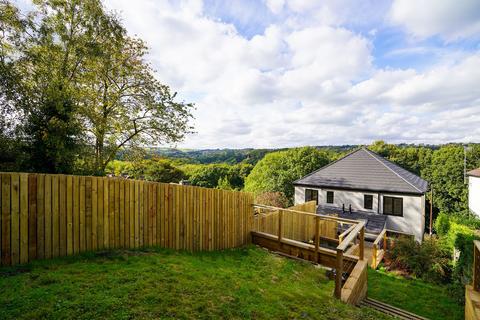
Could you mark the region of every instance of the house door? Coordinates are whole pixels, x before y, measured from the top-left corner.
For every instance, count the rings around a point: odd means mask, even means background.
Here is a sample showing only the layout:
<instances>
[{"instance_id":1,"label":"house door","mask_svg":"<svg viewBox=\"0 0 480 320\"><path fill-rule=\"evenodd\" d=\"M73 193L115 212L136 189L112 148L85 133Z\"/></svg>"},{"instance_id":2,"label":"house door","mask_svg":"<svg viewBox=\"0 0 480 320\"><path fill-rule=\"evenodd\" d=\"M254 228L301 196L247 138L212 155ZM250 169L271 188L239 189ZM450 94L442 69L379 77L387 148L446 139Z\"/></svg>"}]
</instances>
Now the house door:
<instances>
[{"instance_id":1,"label":"house door","mask_svg":"<svg viewBox=\"0 0 480 320\"><path fill-rule=\"evenodd\" d=\"M305 202L314 201L316 201L317 206L318 204L318 190L310 189L305 189Z\"/></svg>"}]
</instances>

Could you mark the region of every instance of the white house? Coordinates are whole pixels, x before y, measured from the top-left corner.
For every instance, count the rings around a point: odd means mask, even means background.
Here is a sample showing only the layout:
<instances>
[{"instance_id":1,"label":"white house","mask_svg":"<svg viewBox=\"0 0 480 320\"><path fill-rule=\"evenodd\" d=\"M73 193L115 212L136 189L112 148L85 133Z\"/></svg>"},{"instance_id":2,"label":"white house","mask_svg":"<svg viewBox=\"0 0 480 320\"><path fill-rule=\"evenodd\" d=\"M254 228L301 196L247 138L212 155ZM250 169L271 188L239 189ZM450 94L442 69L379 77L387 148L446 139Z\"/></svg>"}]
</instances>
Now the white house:
<instances>
[{"instance_id":1,"label":"white house","mask_svg":"<svg viewBox=\"0 0 480 320\"><path fill-rule=\"evenodd\" d=\"M317 213L336 213L356 219L367 219L366 232L371 235L378 234L384 227L403 232L413 234L419 242L423 239L425 224L425 194L428 190L428 184L425 180L389 161L377 154L365 148L360 148L340 159L311 173L304 177L294 182L296 204L316 199L318 206Z\"/></svg>"},{"instance_id":2,"label":"white house","mask_svg":"<svg viewBox=\"0 0 480 320\"><path fill-rule=\"evenodd\" d=\"M480 168L467 172L469 184L469 208L475 215L480 216Z\"/></svg>"}]
</instances>

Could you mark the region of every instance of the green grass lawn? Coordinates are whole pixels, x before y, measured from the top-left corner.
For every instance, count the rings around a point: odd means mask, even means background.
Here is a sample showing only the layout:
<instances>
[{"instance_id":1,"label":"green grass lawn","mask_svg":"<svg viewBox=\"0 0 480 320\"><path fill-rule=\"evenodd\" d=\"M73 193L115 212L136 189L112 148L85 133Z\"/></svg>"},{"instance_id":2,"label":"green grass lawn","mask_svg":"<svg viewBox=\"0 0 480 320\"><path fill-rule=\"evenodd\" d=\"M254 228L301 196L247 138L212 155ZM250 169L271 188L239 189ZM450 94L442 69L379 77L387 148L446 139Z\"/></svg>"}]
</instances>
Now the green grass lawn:
<instances>
[{"instance_id":1,"label":"green grass lawn","mask_svg":"<svg viewBox=\"0 0 480 320\"><path fill-rule=\"evenodd\" d=\"M98 318L126 319L137 318L194 318L315 319L384 319L385 317L370 309L360 309L342 303L332 298L333 282L326 278L325 271L308 264L282 258L255 247L208 253L188 253L159 249L144 251L120 251L66 258L47 261L39 261L27 266L0 269L0 319L79 318L87 319Z\"/></svg>"},{"instance_id":2,"label":"green grass lawn","mask_svg":"<svg viewBox=\"0 0 480 320\"><path fill-rule=\"evenodd\" d=\"M451 294L446 286L432 284L416 279L407 279L384 271L369 269L368 278L368 296L372 298L431 319L464 319L464 306L459 304L453 299Z\"/></svg>"}]
</instances>

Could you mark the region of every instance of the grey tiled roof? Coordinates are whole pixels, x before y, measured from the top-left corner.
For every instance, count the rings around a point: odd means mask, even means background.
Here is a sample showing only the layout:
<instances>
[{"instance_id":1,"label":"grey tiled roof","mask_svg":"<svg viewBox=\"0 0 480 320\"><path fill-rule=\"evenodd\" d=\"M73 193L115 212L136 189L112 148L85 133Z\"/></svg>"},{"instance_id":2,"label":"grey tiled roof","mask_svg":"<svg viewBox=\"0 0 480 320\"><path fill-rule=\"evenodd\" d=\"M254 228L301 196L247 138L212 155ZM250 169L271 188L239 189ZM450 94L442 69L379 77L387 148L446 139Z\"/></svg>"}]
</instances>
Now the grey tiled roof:
<instances>
[{"instance_id":1,"label":"grey tiled roof","mask_svg":"<svg viewBox=\"0 0 480 320\"><path fill-rule=\"evenodd\" d=\"M361 148L328 165L323 167L300 179L295 181L293 185L302 185L348 189L379 191L386 191L403 193L424 194L428 189L428 185L427 181L389 161L377 154L365 148Z\"/></svg>"}]
</instances>

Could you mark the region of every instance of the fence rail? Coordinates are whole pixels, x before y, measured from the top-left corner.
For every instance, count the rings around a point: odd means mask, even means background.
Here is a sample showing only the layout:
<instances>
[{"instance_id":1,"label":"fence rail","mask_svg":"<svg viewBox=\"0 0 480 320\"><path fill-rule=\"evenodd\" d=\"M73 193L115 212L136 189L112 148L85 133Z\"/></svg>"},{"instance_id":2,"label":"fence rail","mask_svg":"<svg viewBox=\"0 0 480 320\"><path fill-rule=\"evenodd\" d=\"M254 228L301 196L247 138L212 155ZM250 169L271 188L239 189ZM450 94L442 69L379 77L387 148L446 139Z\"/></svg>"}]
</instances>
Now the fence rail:
<instances>
[{"instance_id":1,"label":"fence rail","mask_svg":"<svg viewBox=\"0 0 480 320\"><path fill-rule=\"evenodd\" d=\"M136 248L146 246L157 246L195 251L224 249L246 244L249 240L253 222L253 196L248 193L115 178L19 173L0 173L1 183L0 207L1 211L1 238L0 255L2 265L12 265L27 262L31 260L76 254L85 251L115 248Z\"/></svg>"}]
</instances>

